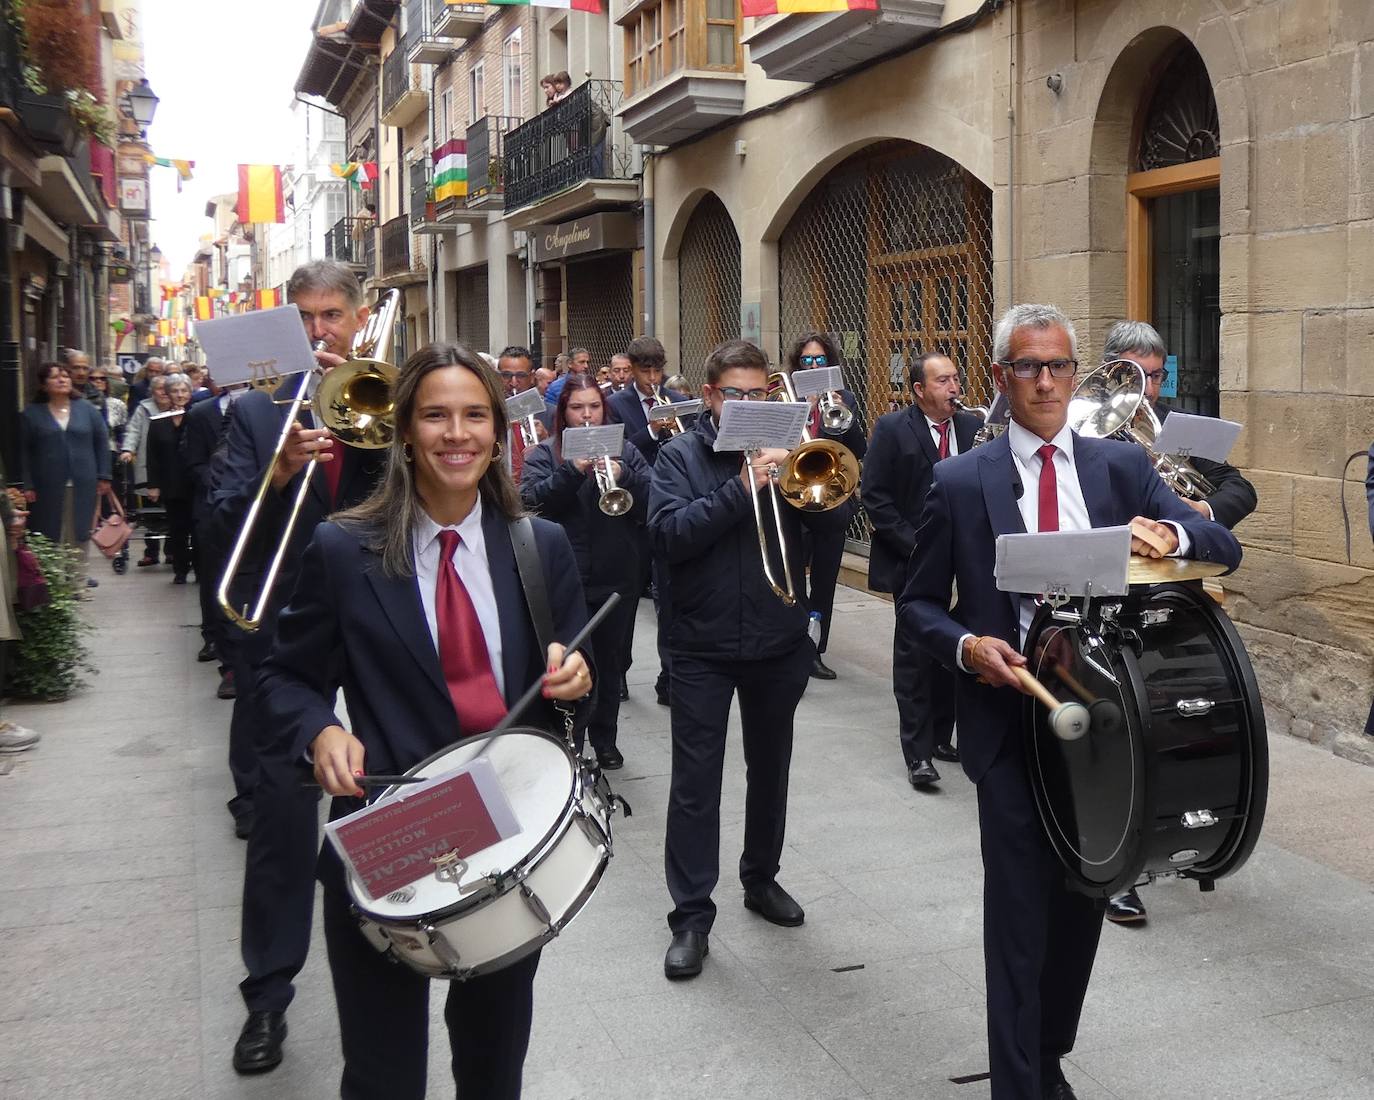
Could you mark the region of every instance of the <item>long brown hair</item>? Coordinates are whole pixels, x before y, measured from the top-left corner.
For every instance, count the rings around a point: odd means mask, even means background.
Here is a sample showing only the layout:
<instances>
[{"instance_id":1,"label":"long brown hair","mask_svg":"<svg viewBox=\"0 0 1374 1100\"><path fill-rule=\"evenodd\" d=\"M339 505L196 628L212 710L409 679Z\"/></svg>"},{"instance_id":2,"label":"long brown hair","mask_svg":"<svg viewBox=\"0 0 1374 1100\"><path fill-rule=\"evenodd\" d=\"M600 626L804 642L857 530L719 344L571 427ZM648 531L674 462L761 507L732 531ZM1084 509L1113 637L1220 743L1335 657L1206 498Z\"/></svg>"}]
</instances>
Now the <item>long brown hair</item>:
<instances>
[{"instance_id":1,"label":"long brown hair","mask_svg":"<svg viewBox=\"0 0 1374 1100\"><path fill-rule=\"evenodd\" d=\"M502 386L497 374L472 350L459 344L435 343L418 350L401 368L393 392L396 432L388 451L385 474L372 494L357 506L330 517L381 556L382 571L389 576L414 576L414 532L424 512L403 434L413 421L419 385L430 372L457 365L472 371L482 383L491 404L496 442L504 447L509 429ZM523 514L519 494L500 456L493 459L478 484L484 506L511 520Z\"/></svg>"}]
</instances>

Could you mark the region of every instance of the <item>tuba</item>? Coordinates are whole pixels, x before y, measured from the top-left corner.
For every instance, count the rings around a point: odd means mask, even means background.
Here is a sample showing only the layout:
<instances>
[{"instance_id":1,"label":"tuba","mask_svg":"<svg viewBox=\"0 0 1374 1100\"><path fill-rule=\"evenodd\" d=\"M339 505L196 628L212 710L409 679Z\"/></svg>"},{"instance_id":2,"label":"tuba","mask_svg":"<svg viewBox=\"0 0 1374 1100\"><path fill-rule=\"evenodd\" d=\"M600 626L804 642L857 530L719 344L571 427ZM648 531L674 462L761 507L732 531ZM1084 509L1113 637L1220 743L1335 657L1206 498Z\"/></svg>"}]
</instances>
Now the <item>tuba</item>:
<instances>
[{"instance_id":1,"label":"tuba","mask_svg":"<svg viewBox=\"0 0 1374 1100\"><path fill-rule=\"evenodd\" d=\"M274 399L279 404L289 405L273 455L261 480L225 566L215 596L227 619L250 634L259 628L310 486L310 479L319 460L313 456L304 469L294 500L253 606L236 607L230 600L230 588L251 540L275 470L300 410L309 401L314 419L344 444L363 449L377 449L390 445L395 431L393 396L398 369L386 359L402 301L401 290L390 289L355 338L347 361L325 374L311 400L310 383L317 377L313 371L303 373L295 396L290 401ZM323 343L317 343L315 350L323 350Z\"/></svg>"},{"instance_id":2,"label":"tuba","mask_svg":"<svg viewBox=\"0 0 1374 1100\"><path fill-rule=\"evenodd\" d=\"M1099 438L1113 437L1136 443L1145 450L1158 474L1173 491L1184 497L1200 500L1214 491L1214 487L1186 458L1158 453L1154 447L1161 424L1145 395L1144 370L1132 359L1116 359L1104 363L1086 376L1075 389L1070 401L1068 420L1071 427L1080 434Z\"/></svg>"}]
</instances>

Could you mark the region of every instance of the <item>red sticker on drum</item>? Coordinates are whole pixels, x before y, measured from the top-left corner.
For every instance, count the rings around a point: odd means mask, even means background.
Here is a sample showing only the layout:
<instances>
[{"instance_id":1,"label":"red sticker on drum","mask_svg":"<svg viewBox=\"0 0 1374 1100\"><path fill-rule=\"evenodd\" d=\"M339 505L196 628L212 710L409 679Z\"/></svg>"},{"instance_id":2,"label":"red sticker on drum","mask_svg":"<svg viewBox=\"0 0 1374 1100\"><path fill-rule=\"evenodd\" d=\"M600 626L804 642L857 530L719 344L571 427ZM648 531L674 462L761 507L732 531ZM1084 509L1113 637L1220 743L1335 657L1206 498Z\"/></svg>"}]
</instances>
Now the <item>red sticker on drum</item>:
<instances>
[{"instance_id":1,"label":"red sticker on drum","mask_svg":"<svg viewBox=\"0 0 1374 1100\"><path fill-rule=\"evenodd\" d=\"M477 759L456 774L419 785L329 825L329 835L369 896L376 900L432 873L449 874L456 882L465 866L460 862L520 831L493 769L486 759Z\"/></svg>"}]
</instances>

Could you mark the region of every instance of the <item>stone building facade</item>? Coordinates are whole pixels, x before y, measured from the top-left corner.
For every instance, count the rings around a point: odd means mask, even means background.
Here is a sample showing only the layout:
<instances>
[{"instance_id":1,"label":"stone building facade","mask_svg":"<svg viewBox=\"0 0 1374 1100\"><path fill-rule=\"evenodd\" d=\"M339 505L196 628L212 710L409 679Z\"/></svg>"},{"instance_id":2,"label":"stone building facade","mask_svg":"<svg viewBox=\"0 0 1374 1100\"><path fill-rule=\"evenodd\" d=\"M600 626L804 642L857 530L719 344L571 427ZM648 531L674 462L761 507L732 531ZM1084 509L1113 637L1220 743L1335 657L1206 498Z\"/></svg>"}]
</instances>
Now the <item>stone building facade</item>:
<instances>
[{"instance_id":1,"label":"stone building facade","mask_svg":"<svg viewBox=\"0 0 1374 1100\"><path fill-rule=\"evenodd\" d=\"M1053 301L1075 318L1085 367L1097 362L1106 327L1125 316L1153 321L1171 345L1180 405L1243 422L1233 459L1257 485L1260 509L1237 528L1247 561L1223 587L1257 667L1271 729L1329 745L1340 754L1374 761L1374 743L1362 732L1374 687L1374 554L1358 489L1340 479L1347 458L1374 439L1374 5L1360 0L891 0L880 13L735 19L736 54L714 49L694 67L659 62L656 81L628 83L621 113L634 140L660 144L644 171L651 316L688 373L700 368L701 332L743 331L777 355L799 331L816 325L841 335L848 380L873 418L901 396L892 384L915 352L941 346L961 363L974 393L987 393L990 322L1012 301ZM678 11L722 12L715 0L640 0L625 7L626 57L643 54L644 8L656 5L667 29ZM1351 510L1353 561L1348 563L1341 512L1343 487Z\"/></svg>"}]
</instances>

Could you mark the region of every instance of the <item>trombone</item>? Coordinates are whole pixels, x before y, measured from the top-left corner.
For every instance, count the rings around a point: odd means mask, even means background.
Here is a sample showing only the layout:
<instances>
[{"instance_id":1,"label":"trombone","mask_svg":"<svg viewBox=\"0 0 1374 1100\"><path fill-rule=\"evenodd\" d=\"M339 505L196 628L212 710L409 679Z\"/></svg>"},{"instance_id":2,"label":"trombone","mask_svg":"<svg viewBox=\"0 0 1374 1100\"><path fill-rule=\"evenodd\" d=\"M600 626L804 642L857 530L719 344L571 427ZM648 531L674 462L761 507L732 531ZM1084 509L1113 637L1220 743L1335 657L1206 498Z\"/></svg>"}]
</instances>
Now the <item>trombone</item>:
<instances>
[{"instance_id":1,"label":"trombone","mask_svg":"<svg viewBox=\"0 0 1374 1100\"><path fill-rule=\"evenodd\" d=\"M686 430L678 417L674 416L657 421L658 427L655 431L655 435L662 430L666 430L669 436L676 436L681 434ZM656 387L652 395L653 404L661 407L673 404L672 400L666 394L661 387Z\"/></svg>"},{"instance_id":2,"label":"trombone","mask_svg":"<svg viewBox=\"0 0 1374 1100\"><path fill-rule=\"evenodd\" d=\"M777 492L769 492L785 582L779 585L771 567L762 510L757 491L751 493L765 577L774 594L788 606L795 605L796 595L788 557L779 499L802 511L828 511L843 505L859 488L860 466L852 451L841 443L827 438L813 438L804 426L801 443L788 454L781 464L770 470L771 486ZM769 399L795 401L796 397L790 376L783 372L774 372L768 379ZM751 451L748 456L752 460L759 452Z\"/></svg>"},{"instance_id":3,"label":"trombone","mask_svg":"<svg viewBox=\"0 0 1374 1100\"><path fill-rule=\"evenodd\" d=\"M314 419L342 443L362 449L378 449L390 445L395 431L393 394L397 368L385 360L402 300L400 290L389 290L355 339L347 362L326 373L310 399L310 384L316 377L314 370L303 373L294 397L288 401L273 397L274 403L288 406L273 454L250 506L225 566L216 593L217 602L228 619L249 634L259 628L307 494L319 456L313 454L305 469L254 604L240 609L231 602L230 588L249 545L266 497L271 488L273 474L284 451L293 426L308 399ZM328 345L318 340L313 349L320 352Z\"/></svg>"}]
</instances>

